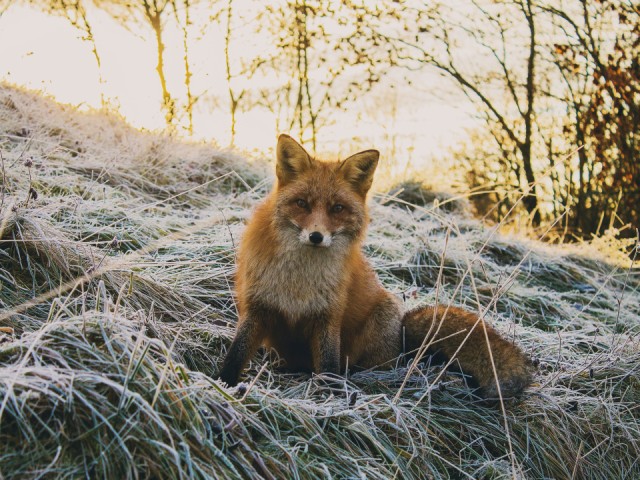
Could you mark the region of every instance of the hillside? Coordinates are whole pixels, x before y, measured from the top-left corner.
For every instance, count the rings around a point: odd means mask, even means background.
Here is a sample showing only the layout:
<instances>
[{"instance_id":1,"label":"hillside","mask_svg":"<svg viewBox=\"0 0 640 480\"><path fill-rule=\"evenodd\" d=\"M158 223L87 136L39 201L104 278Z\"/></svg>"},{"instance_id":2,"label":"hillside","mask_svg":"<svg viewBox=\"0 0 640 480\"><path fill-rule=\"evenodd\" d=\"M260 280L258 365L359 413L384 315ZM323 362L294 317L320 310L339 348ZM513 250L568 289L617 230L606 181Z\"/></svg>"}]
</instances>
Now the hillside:
<instances>
[{"instance_id":1,"label":"hillside","mask_svg":"<svg viewBox=\"0 0 640 480\"><path fill-rule=\"evenodd\" d=\"M246 218L271 185L271 166L205 145L189 144L132 129L117 117L96 113L81 113L34 94L0 83L0 149L2 164L0 221L0 478L583 478L587 479L640 478L640 272L613 237L603 237L586 244L563 247L504 236L461 210L407 204L395 195L375 194L366 251L386 286L405 299L407 306L438 301L490 312L493 325L522 346L538 365L535 383L522 399L499 405L484 404L465 386L463 377L429 365L411 373L400 391L408 367L400 361L394 370L353 373L344 382L342 393L306 376L281 373L272 368L267 352L253 359L243 385L227 390L213 379L230 341L236 319L232 291L235 248Z\"/></svg>"}]
</instances>

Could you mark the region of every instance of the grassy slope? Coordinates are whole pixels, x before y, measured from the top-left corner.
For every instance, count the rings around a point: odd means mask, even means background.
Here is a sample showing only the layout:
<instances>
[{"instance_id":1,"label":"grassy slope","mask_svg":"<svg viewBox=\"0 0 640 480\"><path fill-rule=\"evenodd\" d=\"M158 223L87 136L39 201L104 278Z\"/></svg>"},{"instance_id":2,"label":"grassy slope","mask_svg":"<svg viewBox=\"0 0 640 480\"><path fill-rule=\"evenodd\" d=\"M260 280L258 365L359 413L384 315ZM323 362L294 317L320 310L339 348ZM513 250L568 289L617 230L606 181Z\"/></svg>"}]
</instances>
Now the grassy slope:
<instances>
[{"instance_id":1,"label":"grassy slope","mask_svg":"<svg viewBox=\"0 0 640 480\"><path fill-rule=\"evenodd\" d=\"M464 379L431 366L412 373L402 393L396 394L408 369L400 363L396 370L356 373L343 384L347 394L336 394L310 378L273 372L265 354L254 359L243 387L226 391L211 379L231 337L235 318L231 289L235 245L249 212L268 187L263 167L207 146L186 144L132 130L117 118L75 112L35 95L0 84L0 150L4 162L0 223L0 427L0 478L48 477L263 478L640 478L640 272L624 264L613 240L603 238L571 250L506 238L465 215L433 208L411 210L381 195L372 202L372 223L366 248L384 283L409 303L447 301L478 311L488 308L493 322L507 335L512 335L539 363L537 381L521 402L484 406L465 389Z\"/></svg>"}]
</instances>

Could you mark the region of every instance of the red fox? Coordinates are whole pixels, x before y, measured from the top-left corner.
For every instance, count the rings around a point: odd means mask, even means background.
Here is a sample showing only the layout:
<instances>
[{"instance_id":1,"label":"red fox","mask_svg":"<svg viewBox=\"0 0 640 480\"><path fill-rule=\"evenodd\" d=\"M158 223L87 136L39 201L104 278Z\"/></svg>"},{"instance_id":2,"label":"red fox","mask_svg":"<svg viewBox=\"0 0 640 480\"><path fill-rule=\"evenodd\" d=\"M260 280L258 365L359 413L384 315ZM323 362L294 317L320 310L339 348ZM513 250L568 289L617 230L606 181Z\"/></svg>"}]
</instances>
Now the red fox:
<instances>
[{"instance_id":1,"label":"red fox","mask_svg":"<svg viewBox=\"0 0 640 480\"><path fill-rule=\"evenodd\" d=\"M236 333L220 372L220 379L231 386L236 385L242 370L260 346L275 349L289 370L340 373L346 365L365 368L387 365L402 353L404 347L408 352L419 348L425 340L432 345L428 352L449 358L455 355L457 363L464 373L471 375L483 397L498 398L496 375L503 397L519 395L531 382L532 364L519 348L503 338L491 327L482 323L475 314L453 307L424 307L403 313L400 301L383 287L362 252L362 244L368 222L366 199L379 158L378 150L365 150L342 161L326 162L312 158L301 145L287 135L280 135L277 145L276 187L256 210L245 231L238 253L236 284L236 294L239 318ZM495 374L487 344L487 337L492 351Z\"/></svg>"}]
</instances>

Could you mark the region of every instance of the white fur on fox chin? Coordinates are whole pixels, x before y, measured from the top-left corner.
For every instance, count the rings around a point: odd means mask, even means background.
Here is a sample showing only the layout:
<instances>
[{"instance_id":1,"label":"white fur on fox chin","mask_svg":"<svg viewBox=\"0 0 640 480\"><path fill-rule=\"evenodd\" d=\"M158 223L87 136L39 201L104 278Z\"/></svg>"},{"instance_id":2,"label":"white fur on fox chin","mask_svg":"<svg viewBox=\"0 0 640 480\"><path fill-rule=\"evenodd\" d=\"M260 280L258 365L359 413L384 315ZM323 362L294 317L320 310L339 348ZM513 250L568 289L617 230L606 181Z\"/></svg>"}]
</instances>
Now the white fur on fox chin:
<instances>
[{"instance_id":1,"label":"white fur on fox chin","mask_svg":"<svg viewBox=\"0 0 640 480\"><path fill-rule=\"evenodd\" d=\"M327 235L323 238L329 238L326 248L313 245L308 239L308 233L305 241L295 233L291 232L281 236L280 251L267 264L257 265L253 274L257 280L254 293L266 304L278 310L288 313L288 322L296 323L308 316L325 312L336 302L338 296L343 291L345 256L348 251L349 242L344 237Z\"/></svg>"}]
</instances>

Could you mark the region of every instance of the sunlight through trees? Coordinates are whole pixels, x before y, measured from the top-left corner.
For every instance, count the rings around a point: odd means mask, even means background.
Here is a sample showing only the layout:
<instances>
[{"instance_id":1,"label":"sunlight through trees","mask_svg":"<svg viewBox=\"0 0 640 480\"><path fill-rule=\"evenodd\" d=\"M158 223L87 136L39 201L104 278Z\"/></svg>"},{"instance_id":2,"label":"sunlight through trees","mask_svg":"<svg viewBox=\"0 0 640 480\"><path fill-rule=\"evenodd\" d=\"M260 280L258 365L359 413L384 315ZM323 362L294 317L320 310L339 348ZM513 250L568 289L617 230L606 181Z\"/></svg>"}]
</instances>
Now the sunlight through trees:
<instances>
[{"instance_id":1,"label":"sunlight through trees","mask_svg":"<svg viewBox=\"0 0 640 480\"><path fill-rule=\"evenodd\" d=\"M233 146L244 115L260 112L272 119L276 131L289 131L315 150L319 135L334 126L339 115L353 122L367 110L364 100L418 102L423 111L407 132L381 126L399 156L397 163L417 148L415 144L398 151L395 139L400 135L419 140L425 133L419 118L426 118L434 97L454 105L466 101L477 123L471 133L451 124L451 153L473 193L471 199L479 213L498 222L509 212L521 212L533 228L559 221L555 239L585 237L615 228L621 235L634 237L639 221L640 175L638 168L640 12L635 4L621 0L570 0L559 6L554 2L527 0L478 0L421 2L409 0L375 2L300 0L260 2L253 0L24 0L17 2L2 1L0 11L7 12L16 4L29 5L65 19L89 46L97 68L102 106L111 104L102 87L112 78L102 65L102 53L109 48L109 39L97 36L95 27L105 13L134 35L155 44L155 74L159 84L158 96L168 132L192 135L203 123L195 107L228 119L215 125L214 137L226 137ZM425 84L426 76L438 73L442 80ZM204 67L204 63L221 73L213 78ZM353 126L344 135L363 135ZM168 78L180 71L181 83ZM393 108L395 117L403 117L403 111Z\"/></svg>"}]
</instances>

